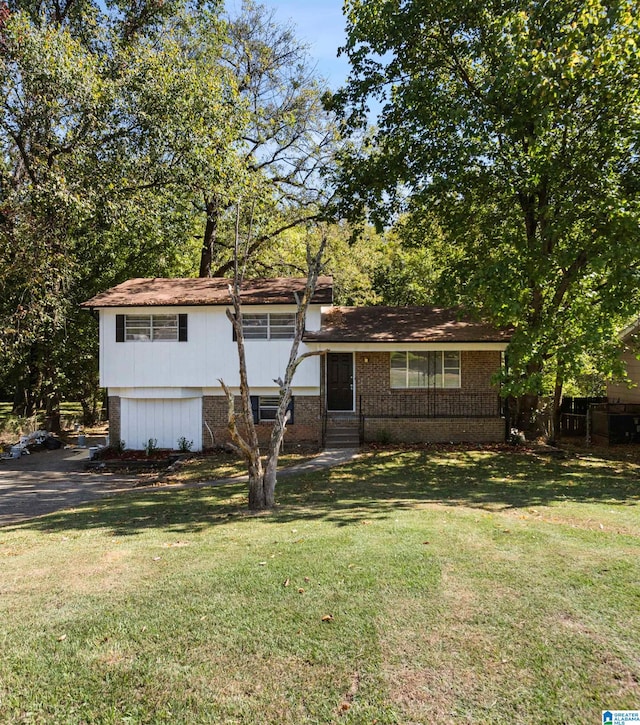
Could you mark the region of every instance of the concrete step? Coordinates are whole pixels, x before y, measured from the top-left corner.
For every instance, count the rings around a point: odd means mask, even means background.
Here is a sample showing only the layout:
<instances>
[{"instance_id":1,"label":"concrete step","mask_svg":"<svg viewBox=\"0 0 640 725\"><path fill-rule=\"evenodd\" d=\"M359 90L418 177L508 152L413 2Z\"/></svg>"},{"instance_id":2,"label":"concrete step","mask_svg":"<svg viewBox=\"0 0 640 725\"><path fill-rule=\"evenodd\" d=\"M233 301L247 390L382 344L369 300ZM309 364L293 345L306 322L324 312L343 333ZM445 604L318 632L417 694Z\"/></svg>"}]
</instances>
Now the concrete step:
<instances>
[{"instance_id":1,"label":"concrete step","mask_svg":"<svg viewBox=\"0 0 640 725\"><path fill-rule=\"evenodd\" d=\"M327 438L325 445L325 449L346 449L359 448L360 444L358 439L352 440L332 440Z\"/></svg>"},{"instance_id":2,"label":"concrete step","mask_svg":"<svg viewBox=\"0 0 640 725\"><path fill-rule=\"evenodd\" d=\"M336 441L340 440L359 441L359 435L357 431L353 433L327 433L326 438L328 440L336 440Z\"/></svg>"},{"instance_id":3,"label":"concrete step","mask_svg":"<svg viewBox=\"0 0 640 725\"><path fill-rule=\"evenodd\" d=\"M335 418L329 417L327 420L327 429L339 427L340 428L358 428L359 424L359 420L357 417L351 418Z\"/></svg>"},{"instance_id":4,"label":"concrete step","mask_svg":"<svg viewBox=\"0 0 640 725\"><path fill-rule=\"evenodd\" d=\"M359 447L359 433L357 429L350 429L345 431L328 430L326 435L325 444L326 448L342 448Z\"/></svg>"}]
</instances>

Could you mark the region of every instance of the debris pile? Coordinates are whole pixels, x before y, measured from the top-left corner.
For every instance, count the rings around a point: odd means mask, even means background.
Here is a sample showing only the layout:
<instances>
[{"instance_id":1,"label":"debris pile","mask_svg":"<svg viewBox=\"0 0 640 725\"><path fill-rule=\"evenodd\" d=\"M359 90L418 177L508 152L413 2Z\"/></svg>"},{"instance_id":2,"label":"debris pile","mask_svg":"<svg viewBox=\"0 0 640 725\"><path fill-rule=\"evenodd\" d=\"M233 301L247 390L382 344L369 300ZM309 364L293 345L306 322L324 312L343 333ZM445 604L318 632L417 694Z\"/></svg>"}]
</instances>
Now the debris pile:
<instances>
[{"instance_id":1,"label":"debris pile","mask_svg":"<svg viewBox=\"0 0 640 725\"><path fill-rule=\"evenodd\" d=\"M53 450L60 448L62 445L61 441L51 433L43 430L39 430L26 435L21 436L18 442L10 446L8 453L2 454L1 458L19 458L23 455L42 449Z\"/></svg>"}]
</instances>

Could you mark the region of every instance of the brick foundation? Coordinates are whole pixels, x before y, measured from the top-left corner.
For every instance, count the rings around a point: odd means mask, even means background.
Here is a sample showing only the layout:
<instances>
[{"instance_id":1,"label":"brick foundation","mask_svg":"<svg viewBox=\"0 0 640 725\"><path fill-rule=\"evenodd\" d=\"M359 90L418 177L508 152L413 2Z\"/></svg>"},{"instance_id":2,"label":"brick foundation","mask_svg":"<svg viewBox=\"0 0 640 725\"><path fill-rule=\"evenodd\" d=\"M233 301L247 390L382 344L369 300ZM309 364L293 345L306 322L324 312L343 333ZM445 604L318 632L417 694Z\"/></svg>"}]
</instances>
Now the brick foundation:
<instances>
[{"instance_id":1,"label":"brick foundation","mask_svg":"<svg viewBox=\"0 0 640 725\"><path fill-rule=\"evenodd\" d=\"M308 443L320 446L322 434L320 396L294 396L294 422L288 425L285 432L285 443ZM227 426L227 399L221 396L203 396L203 447L208 448L223 445L230 442L230 436ZM260 422L256 427L259 440L261 444L267 443L271 434L272 424L268 422ZM235 396L235 410L240 413L241 405L241 397Z\"/></svg>"},{"instance_id":2,"label":"brick foundation","mask_svg":"<svg viewBox=\"0 0 640 725\"><path fill-rule=\"evenodd\" d=\"M486 443L504 441L505 423L503 418L479 418L475 419L453 418L414 419L406 418L395 418L379 419L371 418L365 420L364 438L368 442L396 442L413 443L436 442L471 443Z\"/></svg>"}]
</instances>

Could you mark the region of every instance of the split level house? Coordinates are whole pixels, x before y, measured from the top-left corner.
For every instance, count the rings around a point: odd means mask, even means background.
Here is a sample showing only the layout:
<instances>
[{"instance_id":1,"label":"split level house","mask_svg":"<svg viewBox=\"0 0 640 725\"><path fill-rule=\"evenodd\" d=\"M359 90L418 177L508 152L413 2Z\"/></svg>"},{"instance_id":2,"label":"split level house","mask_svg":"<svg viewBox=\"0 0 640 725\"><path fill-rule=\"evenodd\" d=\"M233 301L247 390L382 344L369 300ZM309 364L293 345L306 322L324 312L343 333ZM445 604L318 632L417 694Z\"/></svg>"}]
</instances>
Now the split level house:
<instances>
[{"instance_id":1,"label":"split level house","mask_svg":"<svg viewBox=\"0 0 640 725\"><path fill-rule=\"evenodd\" d=\"M286 441L325 444L356 436L360 441L411 442L488 442L505 440L505 424L498 390L494 383L510 333L462 316L459 311L425 307L334 307L331 277L320 277L309 308L300 352L318 351L302 362L294 377ZM98 312L100 336L100 383L108 390L110 442L123 441L127 448L140 449L152 438L162 448L177 448L180 438L192 442L193 451L215 447L228 442L227 402L219 382L220 378L239 396L238 354L232 325L226 313L231 307L229 280L220 278L132 279L86 301L82 307ZM244 336L253 415L261 438L268 438L278 399L277 378L283 377L293 336L297 294L303 293L305 278L274 278L245 281L241 293Z\"/></svg>"}]
</instances>

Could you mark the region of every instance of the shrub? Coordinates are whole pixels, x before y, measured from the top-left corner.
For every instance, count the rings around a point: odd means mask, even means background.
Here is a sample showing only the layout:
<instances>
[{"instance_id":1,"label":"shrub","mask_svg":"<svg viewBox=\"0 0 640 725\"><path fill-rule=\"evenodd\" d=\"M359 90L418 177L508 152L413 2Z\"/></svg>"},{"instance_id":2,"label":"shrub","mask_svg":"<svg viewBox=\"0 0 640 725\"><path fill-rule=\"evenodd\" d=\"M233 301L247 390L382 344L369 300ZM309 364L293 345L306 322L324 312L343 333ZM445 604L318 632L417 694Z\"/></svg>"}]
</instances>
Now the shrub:
<instances>
[{"instance_id":1,"label":"shrub","mask_svg":"<svg viewBox=\"0 0 640 725\"><path fill-rule=\"evenodd\" d=\"M145 445L144 448L146 455L149 456L153 454L154 452L158 450L157 439L155 438L150 438Z\"/></svg>"}]
</instances>

